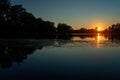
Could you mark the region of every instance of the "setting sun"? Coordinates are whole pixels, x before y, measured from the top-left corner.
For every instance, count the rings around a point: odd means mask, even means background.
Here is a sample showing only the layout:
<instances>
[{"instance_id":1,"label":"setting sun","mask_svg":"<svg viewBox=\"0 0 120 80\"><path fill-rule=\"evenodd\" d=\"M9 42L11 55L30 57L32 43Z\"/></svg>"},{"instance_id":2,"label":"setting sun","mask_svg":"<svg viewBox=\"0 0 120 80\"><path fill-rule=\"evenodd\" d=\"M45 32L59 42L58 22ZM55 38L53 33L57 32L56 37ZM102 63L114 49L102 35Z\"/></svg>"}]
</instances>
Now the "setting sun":
<instances>
[{"instance_id":1,"label":"setting sun","mask_svg":"<svg viewBox=\"0 0 120 80\"><path fill-rule=\"evenodd\" d=\"M97 31L101 31L104 30L104 26L106 26L102 23L98 23L94 25L97 27Z\"/></svg>"},{"instance_id":2,"label":"setting sun","mask_svg":"<svg viewBox=\"0 0 120 80\"><path fill-rule=\"evenodd\" d=\"M102 31L102 28L100 27L99 26L97 30L99 31Z\"/></svg>"}]
</instances>

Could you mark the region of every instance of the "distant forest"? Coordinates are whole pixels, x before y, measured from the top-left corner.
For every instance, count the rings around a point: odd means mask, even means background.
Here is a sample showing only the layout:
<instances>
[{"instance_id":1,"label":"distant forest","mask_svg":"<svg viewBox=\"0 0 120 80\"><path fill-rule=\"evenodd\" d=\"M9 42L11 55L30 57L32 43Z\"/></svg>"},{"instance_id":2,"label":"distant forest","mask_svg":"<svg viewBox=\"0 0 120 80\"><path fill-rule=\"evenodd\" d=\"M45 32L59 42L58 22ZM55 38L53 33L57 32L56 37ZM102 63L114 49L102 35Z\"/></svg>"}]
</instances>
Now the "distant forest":
<instances>
[{"instance_id":1,"label":"distant forest","mask_svg":"<svg viewBox=\"0 0 120 80\"><path fill-rule=\"evenodd\" d=\"M54 22L48 21L44 21L44 20L40 18L36 18L32 13L28 12L27 11L22 5L12 5L10 4L10 0L0 0L0 38L7 37L12 38L10 37L20 38L18 37L25 38L37 38L47 36L51 36L49 37L56 35L71 35L73 33L96 33L97 31L96 29L92 29L80 28L79 30L75 30L72 28L73 27L64 23L59 23L57 27L55 27ZM116 23L118 24L115 24L111 26L103 31L102 32L102 33L109 34L120 34L120 23Z\"/></svg>"}]
</instances>

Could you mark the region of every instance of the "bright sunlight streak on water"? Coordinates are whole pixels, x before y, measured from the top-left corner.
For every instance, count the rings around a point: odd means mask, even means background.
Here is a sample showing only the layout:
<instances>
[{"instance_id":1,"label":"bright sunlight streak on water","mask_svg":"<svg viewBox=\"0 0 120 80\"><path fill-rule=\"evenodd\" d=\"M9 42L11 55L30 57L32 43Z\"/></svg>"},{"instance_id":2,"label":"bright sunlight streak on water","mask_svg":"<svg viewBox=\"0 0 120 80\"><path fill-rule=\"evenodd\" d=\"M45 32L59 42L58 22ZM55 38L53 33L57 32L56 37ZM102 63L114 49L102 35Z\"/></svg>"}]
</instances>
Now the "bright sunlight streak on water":
<instances>
[{"instance_id":1,"label":"bright sunlight streak on water","mask_svg":"<svg viewBox=\"0 0 120 80\"><path fill-rule=\"evenodd\" d=\"M102 39L99 33L97 35L97 48L100 48L100 43L102 40Z\"/></svg>"},{"instance_id":2,"label":"bright sunlight streak on water","mask_svg":"<svg viewBox=\"0 0 120 80\"><path fill-rule=\"evenodd\" d=\"M108 38L107 38L103 35L101 33L97 33L97 35L95 35L91 36L93 35L85 37L81 36L74 36L71 40L75 42L76 41L80 41L93 42L92 46L96 45L94 46L97 48L102 48L104 45L105 41L108 41Z\"/></svg>"},{"instance_id":3,"label":"bright sunlight streak on water","mask_svg":"<svg viewBox=\"0 0 120 80\"><path fill-rule=\"evenodd\" d=\"M96 47L99 48L101 48L101 44L104 42L102 41L109 40L103 36L99 33L98 33L95 39L96 43Z\"/></svg>"}]
</instances>

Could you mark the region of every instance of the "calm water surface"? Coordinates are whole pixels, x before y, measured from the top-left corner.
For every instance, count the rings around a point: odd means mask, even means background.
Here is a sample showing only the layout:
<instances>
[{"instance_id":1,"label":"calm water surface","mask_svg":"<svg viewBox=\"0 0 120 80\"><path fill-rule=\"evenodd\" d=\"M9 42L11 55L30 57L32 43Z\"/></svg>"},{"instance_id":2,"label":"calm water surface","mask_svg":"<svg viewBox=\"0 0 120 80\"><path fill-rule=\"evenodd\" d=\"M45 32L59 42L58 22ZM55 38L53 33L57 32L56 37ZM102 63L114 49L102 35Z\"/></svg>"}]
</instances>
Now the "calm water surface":
<instances>
[{"instance_id":1,"label":"calm water surface","mask_svg":"<svg viewBox=\"0 0 120 80\"><path fill-rule=\"evenodd\" d=\"M111 79L116 80L120 80L120 39L111 37L105 37L99 34L97 36L89 37L79 36L75 36L69 39L43 39L39 40L29 39L1 39L0 42L0 78L3 79L9 79L13 80L24 79L50 79L48 80L55 79L64 79L68 80L73 79L80 79L84 80L89 79L98 79L102 80L104 79L106 80Z\"/></svg>"}]
</instances>

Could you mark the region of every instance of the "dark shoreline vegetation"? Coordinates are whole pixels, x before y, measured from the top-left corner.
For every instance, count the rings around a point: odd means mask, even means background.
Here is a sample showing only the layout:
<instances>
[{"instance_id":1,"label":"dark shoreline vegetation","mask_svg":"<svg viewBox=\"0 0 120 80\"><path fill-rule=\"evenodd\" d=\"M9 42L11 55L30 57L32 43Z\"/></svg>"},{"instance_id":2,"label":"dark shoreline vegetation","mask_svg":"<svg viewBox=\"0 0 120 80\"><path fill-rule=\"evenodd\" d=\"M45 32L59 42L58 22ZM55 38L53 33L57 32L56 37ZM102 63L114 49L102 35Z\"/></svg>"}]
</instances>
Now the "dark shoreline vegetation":
<instances>
[{"instance_id":1,"label":"dark shoreline vegetation","mask_svg":"<svg viewBox=\"0 0 120 80\"><path fill-rule=\"evenodd\" d=\"M12 5L10 4L10 0L0 0L0 38L35 38L39 39L42 38L56 38L56 36L59 37L71 36L76 35L74 36L79 35L85 35L85 36L90 34L91 35L97 35L95 34L100 33L110 36L115 35L119 35L120 33L120 23L114 24L106 29L102 31L98 32L97 30L97 26L95 29L91 29L81 28L79 30L75 30L70 26L66 24L62 23L59 23L57 27L55 27L54 22L46 21L42 20L41 18L37 18L31 13L27 12L25 8L22 7L22 5Z\"/></svg>"}]
</instances>

